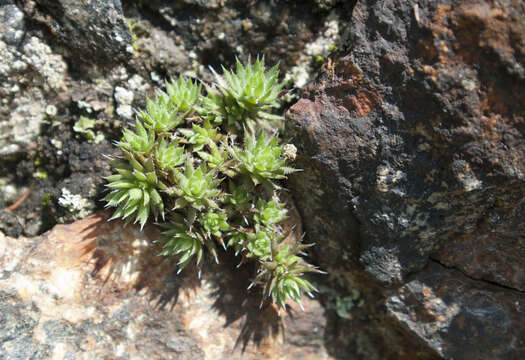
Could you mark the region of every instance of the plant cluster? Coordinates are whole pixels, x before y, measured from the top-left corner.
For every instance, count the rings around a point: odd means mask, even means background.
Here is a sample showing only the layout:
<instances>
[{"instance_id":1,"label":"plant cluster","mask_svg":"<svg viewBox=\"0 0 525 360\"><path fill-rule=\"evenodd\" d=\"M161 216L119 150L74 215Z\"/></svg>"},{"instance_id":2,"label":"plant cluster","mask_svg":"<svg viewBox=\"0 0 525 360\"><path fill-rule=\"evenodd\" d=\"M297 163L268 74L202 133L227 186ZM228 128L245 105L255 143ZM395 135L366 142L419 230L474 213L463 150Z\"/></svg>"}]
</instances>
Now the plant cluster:
<instances>
[{"instance_id":1,"label":"plant cluster","mask_svg":"<svg viewBox=\"0 0 525 360\"><path fill-rule=\"evenodd\" d=\"M271 299L278 307L284 307L288 297L300 304L304 291L309 294L316 289L304 277L305 272L320 272L299 256L308 245L299 243L289 244L283 240L288 236L280 225L287 216L286 205L279 199L280 181L296 170L286 164L294 156L291 145L280 145L277 135L271 131L283 117L269 113L277 104L282 85L278 81L278 66L265 70L263 59L258 59L252 64L243 65L238 60L235 71L223 70L222 76L214 72L216 83L212 86L182 77L172 82L166 82L166 91L159 91L154 99L148 99L145 111L138 112L135 128L124 130L122 138L117 144L123 154L110 160L116 172L107 178L110 192L105 198L108 207L116 207L113 217L136 222L142 227L150 220L161 221L160 225L164 230L160 239L163 243L162 255L178 257L179 272L192 261L200 268L206 255L218 262L218 248L232 248L238 256L242 256L241 264L251 259L258 265L252 284L262 286L264 299Z\"/></svg>"}]
</instances>

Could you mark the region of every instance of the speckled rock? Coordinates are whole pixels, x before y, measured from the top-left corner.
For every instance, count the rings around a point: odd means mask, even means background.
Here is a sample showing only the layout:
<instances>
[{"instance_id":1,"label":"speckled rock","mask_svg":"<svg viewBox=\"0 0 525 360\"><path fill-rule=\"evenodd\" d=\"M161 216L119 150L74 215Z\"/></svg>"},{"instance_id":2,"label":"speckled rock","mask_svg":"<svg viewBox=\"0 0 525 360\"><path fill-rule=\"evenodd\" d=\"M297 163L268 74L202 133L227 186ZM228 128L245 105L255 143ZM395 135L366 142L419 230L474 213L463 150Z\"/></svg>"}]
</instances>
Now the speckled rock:
<instances>
[{"instance_id":1,"label":"speckled rock","mask_svg":"<svg viewBox=\"0 0 525 360\"><path fill-rule=\"evenodd\" d=\"M281 71L287 75L287 80L299 87L305 84L331 51L339 46L341 28L339 24L346 21L350 14L350 3L342 1L280 1L260 0L247 2L243 1L197 1L143 0L123 5L130 18L130 22L136 36L139 54L144 48L149 54L152 71L164 62L153 60L163 54L174 53L177 59L191 62L191 68L184 70L191 74L211 80L211 74L208 70L208 65L220 70L221 65L228 67L234 65L236 57L246 62L249 56L264 55L268 63L273 64L279 62ZM180 62L173 65L176 70L181 67ZM168 74L172 75L174 71L168 67ZM167 58L166 63L176 62Z\"/></svg>"},{"instance_id":2,"label":"speckled rock","mask_svg":"<svg viewBox=\"0 0 525 360\"><path fill-rule=\"evenodd\" d=\"M66 65L61 56L54 53L50 47L36 36L26 36L26 24L23 12L12 3L0 4L0 95L1 99L0 114L0 156L10 155L31 148L35 138L39 135L41 125L45 121L47 104L46 96L63 90Z\"/></svg>"},{"instance_id":3,"label":"speckled rock","mask_svg":"<svg viewBox=\"0 0 525 360\"><path fill-rule=\"evenodd\" d=\"M446 269L432 261L428 267L400 288L387 299L386 305L388 313L401 323L406 329L417 334L434 350L446 359L522 359L525 342L525 325L522 305L525 301L525 294L503 287L471 280L456 270Z\"/></svg>"},{"instance_id":4,"label":"speckled rock","mask_svg":"<svg viewBox=\"0 0 525 360\"><path fill-rule=\"evenodd\" d=\"M503 336L493 338L491 332L481 330L485 325L498 326L499 317L489 318L474 331L450 328L471 312L482 311L471 298L464 300L450 318L431 331L422 324L424 304L414 308L416 320L403 320L400 316L384 318L381 306L366 308L370 314L384 320L380 329L365 331L383 335L382 344L390 344L399 327L409 329L407 338L420 339L419 343L430 348L426 357L469 358L469 346L462 346L462 339L469 337L469 343L486 343L495 350L488 358L517 359L525 357L525 344L509 336L523 331L518 325L525 315L513 308L511 299L522 296L525 268L525 215L525 104L521 99L525 91L524 62L525 56L525 4L516 1L478 2L447 1L357 1L351 23L345 30L343 49L326 63L316 82L308 86L301 100L289 110L289 133L298 147L297 166L305 170L292 178L292 186L309 238L322 246L313 250L321 265L333 273L348 277L372 304L385 304L389 291L411 291L411 277L423 272L438 273L439 266L426 268L431 261L458 270L446 275L463 284L464 294L474 294L476 286L489 292L495 286L503 286L501 309L510 318ZM436 284L442 298L452 299L460 294L450 287ZM402 301L395 311L398 315L409 313Z\"/></svg>"},{"instance_id":5,"label":"speckled rock","mask_svg":"<svg viewBox=\"0 0 525 360\"><path fill-rule=\"evenodd\" d=\"M118 222L107 223L105 214L98 214L68 225L59 225L41 237L13 239L0 234L0 352L5 359L26 358L44 359L53 358L73 358L186 359L331 359L324 346L324 316L322 307L315 300L306 300L304 313L294 306L280 321L274 308L259 309L259 299L245 290L250 280L245 266L233 272L234 264L226 257L219 264L204 269L200 281L195 272L189 268L176 276L176 260L157 256L158 245L151 243L160 236L156 229L148 227L142 232L135 226L124 227Z\"/></svg>"},{"instance_id":6,"label":"speckled rock","mask_svg":"<svg viewBox=\"0 0 525 360\"><path fill-rule=\"evenodd\" d=\"M68 49L68 53L74 55L78 63L94 63L103 67L107 65L113 66L114 62L127 59L130 55L131 34L129 28L124 19L120 0L92 0L80 2L73 0L61 0L57 1L41 0L27 1L24 6L25 12L33 22L43 25L61 45Z\"/></svg>"}]
</instances>

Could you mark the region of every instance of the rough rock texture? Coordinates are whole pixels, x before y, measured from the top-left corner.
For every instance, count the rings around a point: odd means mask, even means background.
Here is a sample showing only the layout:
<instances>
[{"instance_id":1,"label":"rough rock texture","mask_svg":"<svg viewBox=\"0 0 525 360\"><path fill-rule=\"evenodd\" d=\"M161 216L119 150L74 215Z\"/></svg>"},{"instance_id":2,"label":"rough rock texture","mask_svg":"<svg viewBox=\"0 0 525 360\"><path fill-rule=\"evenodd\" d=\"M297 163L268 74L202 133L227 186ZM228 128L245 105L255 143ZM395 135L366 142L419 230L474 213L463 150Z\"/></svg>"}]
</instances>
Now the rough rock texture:
<instances>
[{"instance_id":1,"label":"rough rock texture","mask_svg":"<svg viewBox=\"0 0 525 360\"><path fill-rule=\"evenodd\" d=\"M332 1L277 1L259 0L255 1L235 0L229 1L219 0L215 1L191 0L184 1L156 0L148 1L138 0L125 5L125 11L128 15L135 35L138 39L136 44L139 49L143 49L149 54L146 62L154 68L165 62L176 63L171 59L165 59L167 54L172 54L183 62L192 62L191 71L199 77L209 78L208 65L220 70L221 65L233 66L236 57L245 61L249 56L264 55L269 63L274 64L279 62L281 71L288 74L286 79L300 87L310 80L313 72L340 40L340 23L345 21L349 15L346 2ZM174 64L166 69L170 75L180 68L180 64Z\"/></svg>"},{"instance_id":2,"label":"rough rock texture","mask_svg":"<svg viewBox=\"0 0 525 360\"><path fill-rule=\"evenodd\" d=\"M51 97L58 92L64 89L64 80L66 65L61 56L53 53L50 47L36 36L27 36L27 31L23 13L16 5L9 3L0 4L0 95L1 99L0 114L0 156L11 155L29 147L39 133L40 128L46 117L47 102L46 97Z\"/></svg>"},{"instance_id":3,"label":"rough rock texture","mask_svg":"<svg viewBox=\"0 0 525 360\"><path fill-rule=\"evenodd\" d=\"M315 254L320 263L336 277L344 277L364 294L370 315L379 318L380 329L347 325L355 333L346 339L349 345L360 332L380 334L384 355L398 359L405 350L389 346L400 330L414 341L413 348L427 349L418 357L425 358L439 356L453 359L519 359L525 357L524 313L520 307L525 299L525 121L525 5L519 1L396 1L358 1L353 11L352 21L346 29L345 46L336 57L329 59L316 82L309 85L300 101L289 110L290 135L298 144L298 165L305 171L293 177L292 186L309 238L318 244Z\"/></svg>"},{"instance_id":4,"label":"rough rock texture","mask_svg":"<svg viewBox=\"0 0 525 360\"><path fill-rule=\"evenodd\" d=\"M231 259L222 259L222 264L203 269L202 280L190 269L176 276L175 260L157 256L159 248L151 242L159 237L157 230L151 227L142 232L137 228L117 222L108 223L106 214L97 214L68 225L59 225L41 237L16 239L0 235L0 353L3 359L47 359L118 358L143 359L331 359L323 343L325 320L322 307L315 300L306 300L304 312L294 307L279 322L275 308L259 309L257 296L245 293L250 280L245 266L235 273L231 271Z\"/></svg>"},{"instance_id":5,"label":"rough rock texture","mask_svg":"<svg viewBox=\"0 0 525 360\"><path fill-rule=\"evenodd\" d=\"M124 19L120 0L90 0L80 2L76 0L28 0L23 2L25 12L30 15L33 21L40 24L53 34L55 38L63 46L67 48L67 52L75 54L77 62L95 63L102 64L107 63L112 64L116 61L129 58L131 50L128 46L131 41L131 33Z\"/></svg>"},{"instance_id":6,"label":"rough rock texture","mask_svg":"<svg viewBox=\"0 0 525 360\"><path fill-rule=\"evenodd\" d=\"M18 239L0 237L0 358L80 358L92 349L101 358L240 358L437 359L524 359L523 323L525 198L524 5L519 1L435 1L251 0L166 0L136 1L2 0L0 8L0 231ZM249 271L232 272L233 259L224 259L224 265L207 269L200 284L193 274L174 277L171 263L160 261L135 230L88 220L34 238L57 223L73 221L100 208L108 166L102 155L110 155L123 127L167 77L184 74L210 80L209 66L232 65L236 56L243 60L262 53L270 65L279 62L289 84L306 84L315 70L324 64L319 77L290 112L290 137L299 147L298 167L305 169L290 184L303 215L309 239L318 244L311 254L330 275L314 278L323 304L306 302L307 315L297 311L284 317L284 330L271 321L276 317L270 308L261 313L256 302L246 294ZM91 221L98 250L78 253L78 245L93 244L93 235L79 234ZM326 60L328 54L339 47L339 55Z\"/></svg>"}]
</instances>

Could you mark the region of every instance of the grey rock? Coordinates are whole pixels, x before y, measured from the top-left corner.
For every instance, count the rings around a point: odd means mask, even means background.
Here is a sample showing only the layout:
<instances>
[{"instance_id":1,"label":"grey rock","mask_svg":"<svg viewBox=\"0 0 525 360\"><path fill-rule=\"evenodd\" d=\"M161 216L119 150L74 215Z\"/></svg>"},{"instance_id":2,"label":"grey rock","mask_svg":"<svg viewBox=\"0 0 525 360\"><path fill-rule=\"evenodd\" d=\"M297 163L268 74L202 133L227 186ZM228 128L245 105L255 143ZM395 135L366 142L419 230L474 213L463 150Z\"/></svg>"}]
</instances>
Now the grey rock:
<instances>
[{"instance_id":1,"label":"grey rock","mask_svg":"<svg viewBox=\"0 0 525 360\"><path fill-rule=\"evenodd\" d=\"M162 66L168 69L169 73L174 75L182 72L190 67L190 60L187 51L185 51L184 47L176 45L174 39L165 32L158 29L152 28L149 38L142 38L138 40L138 44L143 48L149 59L147 61L151 63L151 67L155 67Z\"/></svg>"},{"instance_id":2,"label":"grey rock","mask_svg":"<svg viewBox=\"0 0 525 360\"><path fill-rule=\"evenodd\" d=\"M81 2L74 0L61 0L57 1L43 0L36 0L40 10L35 9L35 13L30 14L33 20L42 23L50 29L55 35L69 50L69 55L74 58L80 63L94 63L102 66L107 65L113 66L115 61L126 60L130 55L126 48L131 44L131 34L128 26L125 21L120 0L92 0Z\"/></svg>"},{"instance_id":3,"label":"grey rock","mask_svg":"<svg viewBox=\"0 0 525 360\"><path fill-rule=\"evenodd\" d=\"M0 39L9 45L15 46L19 45L26 31L25 27L24 14L17 6L12 3L8 3L6 4L0 5Z\"/></svg>"}]
</instances>

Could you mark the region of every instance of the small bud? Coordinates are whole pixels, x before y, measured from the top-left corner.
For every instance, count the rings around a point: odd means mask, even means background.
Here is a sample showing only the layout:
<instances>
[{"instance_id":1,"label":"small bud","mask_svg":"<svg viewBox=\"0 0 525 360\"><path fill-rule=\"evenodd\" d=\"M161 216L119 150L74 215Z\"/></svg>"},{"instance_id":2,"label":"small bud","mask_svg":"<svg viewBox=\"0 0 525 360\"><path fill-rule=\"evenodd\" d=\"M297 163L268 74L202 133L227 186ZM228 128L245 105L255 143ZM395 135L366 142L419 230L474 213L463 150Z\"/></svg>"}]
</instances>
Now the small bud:
<instances>
[{"instance_id":1,"label":"small bud","mask_svg":"<svg viewBox=\"0 0 525 360\"><path fill-rule=\"evenodd\" d=\"M297 148L292 144L285 144L283 147L283 152L282 156L287 160L294 161L296 158L297 152Z\"/></svg>"}]
</instances>

